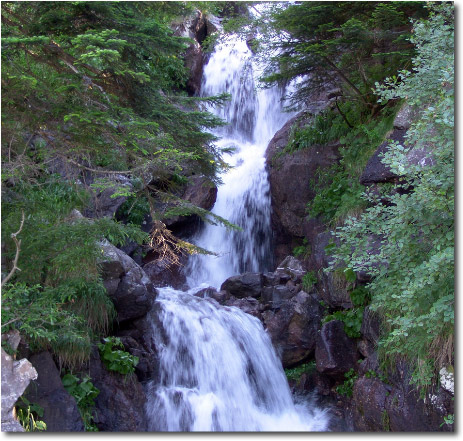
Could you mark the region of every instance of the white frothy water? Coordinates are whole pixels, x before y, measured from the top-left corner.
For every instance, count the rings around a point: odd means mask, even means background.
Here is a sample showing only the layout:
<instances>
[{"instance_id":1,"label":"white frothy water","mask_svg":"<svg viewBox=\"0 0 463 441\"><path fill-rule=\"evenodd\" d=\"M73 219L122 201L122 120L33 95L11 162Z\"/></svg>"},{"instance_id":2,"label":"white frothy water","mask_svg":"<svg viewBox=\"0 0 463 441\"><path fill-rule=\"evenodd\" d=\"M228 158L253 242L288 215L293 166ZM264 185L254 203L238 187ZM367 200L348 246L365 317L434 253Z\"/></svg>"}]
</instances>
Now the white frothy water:
<instances>
[{"instance_id":1,"label":"white frothy water","mask_svg":"<svg viewBox=\"0 0 463 441\"><path fill-rule=\"evenodd\" d=\"M187 267L189 285L193 287L188 293L168 288L159 289L159 295L152 313L153 337L159 350L160 369L158 378L147 385L147 400L146 411L151 431L326 431L329 420L324 411L308 404L295 407L282 366L260 321L237 308L220 306L215 300L195 297L194 293L204 286L219 287L227 277L247 271L263 271L271 268L270 197L264 155L269 140L291 115L283 114L281 103L282 91L277 89L255 90L255 69L250 52L244 41L233 37L216 49L205 68L202 90L203 95L216 95L225 91L232 94L231 103L216 112L231 124L218 131L221 147L233 146L237 149L228 161L235 167L223 176L223 185L219 187L217 199L213 212L242 227L243 232L227 232L225 228L207 225L200 235L193 240L196 244L220 254L220 257L196 256Z\"/></svg>"},{"instance_id":2,"label":"white frothy water","mask_svg":"<svg viewBox=\"0 0 463 441\"><path fill-rule=\"evenodd\" d=\"M256 90L256 79L258 67L253 63L252 54L245 41L233 36L215 50L204 70L202 90L203 95L215 95L225 92L232 94L232 102L215 112L231 124L218 130L217 134L222 137L218 144L222 147L234 147L237 151L227 160L234 168L223 176L223 184L218 188L217 200L212 211L241 227L243 231L228 231L223 227L206 225L202 232L193 241L198 245L219 254L219 257L211 256L196 256L191 258L187 268L188 282L191 287L204 283L217 288L230 276L245 272L254 272L270 270L273 266L271 249L270 202L270 192L264 157L267 145L277 130L286 122L290 115L283 113L281 99L284 91L276 87Z\"/></svg>"},{"instance_id":3,"label":"white frothy water","mask_svg":"<svg viewBox=\"0 0 463 441\"><path fill-rule=\"evenodd\" d=\"M268 336L264 331L259 320L234 307L221 307L215 300L198 298L188 293L180 293L170 288L159 289L160 310L156 312L158 318L153 321L153 331L159 346L161 363L160 370L160 381L148 386L149 402L147 408L151 431L326 431L327 419L323 411L316 408L296 409L283 371Z\"/></svg>"}]
</instances>

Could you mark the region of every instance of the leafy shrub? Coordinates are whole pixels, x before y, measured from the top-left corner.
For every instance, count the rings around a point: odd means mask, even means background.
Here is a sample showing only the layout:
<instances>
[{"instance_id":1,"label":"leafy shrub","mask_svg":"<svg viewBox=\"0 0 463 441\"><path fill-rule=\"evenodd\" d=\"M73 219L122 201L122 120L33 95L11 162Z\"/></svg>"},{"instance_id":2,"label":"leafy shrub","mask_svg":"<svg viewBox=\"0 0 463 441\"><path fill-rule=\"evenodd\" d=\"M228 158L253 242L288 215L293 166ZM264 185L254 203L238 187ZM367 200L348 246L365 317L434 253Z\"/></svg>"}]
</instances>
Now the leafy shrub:
<instances>
[{"instance_id":1,"label":"leafy shrub","mask_svg":"<svg viewBox=\"0 0 463 441\"><path fill-rule=\"evenodd\" d=\"M302 375L302 374L307 373L312 373L315 369L315 361L311 361L311 362L303 364L294 368L289 369L285 369L285 373L288 380L291 381L298 381Z\"/></svg>"},{"instance_id":2,"label":"leafy shrub","mask_svg":"<svg viewBox=\"0 0 463 441\"><path fill-rule=\"evenodd\" d=\"M336 391L341 395L347 396L348 397L352 397L353 391L353 387L358 377L358 376L354 369L352 367L348 372L343 375L346 379L341 385L337 386Z\"/></svg>"},{"instance_id":3,"label":"leafy shrub","mask_svg":"<svg viewBox=\"0 0 463 441\"><path fill-rule=\"evenodd\" d=\"M75 398L80 413L84 422L86 432L87 431L99 431L93 422L92 411L95 405L95 399L99 394L100 391L93 385L88 375L84 376L80 381L78 377L69 373L63 376L62 381L64 387L68 392L71 395Z\"/></svg>"},{"instance_id":4,"label":"leafy shrub","mask_svg":"<svg viewBox=\"0 0 463 441\"><path fill-rule=\"evenodd\" d=\"M317 282L318 280L316 275L314 271L308 271L302 278L302 285L304 290L306 291L310 291Z\"/></svg>"},{"instance_id":5,"label":"leafy shrub","mask_svg":"<svg viewBox=\"0 0 463 441\"><path fill-rule=\"evenodd\" d=\"M124 347L121 341L118 337L109 337L103 339L104 343L99 343L98 346L102 360L107 369L125 375L134 373L135 367L138 363L139 360L137 356L133 356L127 352L116 348L124 348Z\"/></svg>"},{"instance_id":6,"label":"leafy shrub","mask_svg":"<svg viewBox=\"0 0 463 441\"><path fill-rule=\"evenodd\" d=\"M46 431L47 427L46 423L38 418L43 417L43 408L37 404L30 402L26 397L22 396L18 401L15 406L19 423L22 425L26 432L39 431Z\"/></svg>"},{"instance_id":7,"label":"leafy shrub","mask_svg":"<svg viewBox=\"0 0 463 441\"><path fill-rule=\"evenodd\" d=\"M360 332L363 320L363 316L364 308L355 308L347 310L336 311L332 314L328 315L324 318L323 323L326 323L333 320L338 320L343 322L344 328L346 335L352 338L357 338L361 337L361 332Z\"/></svg>"},{"instance_id":8,"label":"leafy shrub","mask_svg":"<svg viewBox=\"0 0 463 441\"><path fill-rule=\"evenodd\" d=\"M420 113L408 131L405 145L392 143L382 161L404 180L388 198L387 205L378 204L371 195L367 195L373 204L358 219L350 218L336 233L342 243L334 252L335 262L346 262L356 271L365 271L374 276L369 288L372 295L371 308L382 314L385 330L379 343L380 358L406 357L414 368L412 383L425 387L436 381L439 368L453 362L454 324L454 29L453 6L449 3L429 4L430 20L415 22L412 41L417 47L417 55L413 60L413 73L404 71L377 87L384 102L390 99L407 99L408 104ZM407 155L411 147L425 153L427 164L410 162ZM381 238L381 249L379 253L368 253L368 241L371 236Z\"/></svg>"}]
</instances>

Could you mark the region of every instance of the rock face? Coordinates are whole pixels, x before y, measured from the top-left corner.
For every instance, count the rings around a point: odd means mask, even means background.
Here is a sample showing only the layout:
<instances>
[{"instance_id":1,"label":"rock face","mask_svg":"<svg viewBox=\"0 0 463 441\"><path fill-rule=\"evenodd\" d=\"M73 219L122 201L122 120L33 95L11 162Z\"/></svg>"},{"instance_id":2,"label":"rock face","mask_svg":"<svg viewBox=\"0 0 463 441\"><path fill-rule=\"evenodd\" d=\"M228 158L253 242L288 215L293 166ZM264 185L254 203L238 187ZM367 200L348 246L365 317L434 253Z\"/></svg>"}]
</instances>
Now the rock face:
<instances>
[{"instance_id":1,"label":"rock face","mask_svg":"<svg viewBox=\"0 0 463 441\"><path fill-rule=\"evenodd\" d=\"M187 50L184 57L185 61L185 66L189 69L190 75L186 85L189 95L197 95L200 90L202 76L205 57L201 45L206 38L208 36L217 30L217 27L220 26L220 21L217 17L211 16L207 17L199 11L196 11L195 15L185 21L174 26L174 33L178 36L188 37L194 40L190 45Z\"/></svg>"},{"instance_id":2,"label":"rock face","mask_svg":"<svg viewBox=\"0 0 463 441\"><path fill-rule=\"evenodd\" d=\"M322 223L317 219L309 218L306 209L307 203L315 197L315 192L310 183L317 180L317 169L322 168L327 168L336 163L339 158L338 150L340 144L334 143L322 146L316 146L286 154L282 158L278 158L278 154L282 152L288 142L292 126L296 124L302 125L310 120L302 114L300 114L287 122L275 135L269 144L266 153L266 162L269 175L272 209L272 226L275 236L275 251L276 259L279 260L292 251L291 236L302 237L307 237L311 244L311 238L324 230Z\"/></svg>"},{"instance_id":3,"label":"rock face","mask_svg":"<svg viewBox=\"0 0 463 441\"><path fill-rule=\"evenodd\" d=\"M317 338L315 354L317 371L334 377L343 378L344 374L356 366L357 356L356 346L353 340L348 337L344 331L344 326L341 321L335 320L324 324Z\"/></svg>"},{"instance_id":4,"label":"rock face","mask_svg":"<svg viewBox=\"0 0 463 441\"><path fill-rule=\"evenodd\" d=\"M295 296L279 303L278 310L272 309L265 311L262 315L262 320L282 361L283 367L288 368L295 366L306 360L314 353L317 336L317 332L320 326L323 310L319 302L319 298L314 294L309 294L303 291L299 291Z\"/></svg>"},{"instance_id":5,"label":"rock face","mask_svg":"<svg viewBox=\"0 0 463 441\"><path fill-rule=\"evenodd\" d=\"M229 292L233 296L238 298L249 297L253 297L257 298L261 296L262 286L262 275L258 273L245 273L237 276L233 276L228 279L222 284L221 289Z\"/></svg>"},{"instance_id":6,"label":"rock face","mask_svg":"<svg viewBox=\"0 0 463 441\"><path fill-rule=\"evenodd\" d=\"M156 297L157 293L149 278L139 265L138 265L127 255L107 241L101 242L102 257L100 262L105 287L115 306L118 314L118 321L121 322L132 320L142 317L149 311Z\"/></svg>"},{"instance_id":7,"label":"rock face","mask_svg":"<svg viewBox=\"0 0 463 441\"><path fill-rule=\"evenodd\" d=\"M28 360L24 359L15 362L12 357L5 352L2 347L1 352L1 428L2 432L22 432L25 430L14 417L13 411L15 403L24 392L28 386L31 380L37 379L37 371Z\"/></svg>"},{"instance_id":8,"label":"rock face","mask_svg":"<svg viewBox=\"0 0 463 441\"><path fill-rule=\"evenodd\" d=\"M319 298L315 292L309 293L302 291L301 281L305 272L300 261L289 255L279 264L274 272L262 273L247 273L229 278L222 284L220 292L210 293L210 296L226 306L235 306L260 319L270 336L273 344L282 361L284 367L292 367L304 361L314 353L317 333L320 326L323 310Z\"/></svg>"},{"instance_id":9,"label":"rock face","mask_svg":"<svg viewBox=\"0 0 463 441\"><path fill-rule=\"evenodd\" d=\"M29 386L26 395L30 402L40 405L44 411L42 420L47 424L47 432L77 432L84 431L84 425L75 400L65 389L62 384L59 372L50 353L46 351L31 356L30 359L38 374L37 380Z\"/></svg>"},{"instance_id":10,"label":"rock face","mask_svg":"<svg viewBox=\"0 0 463 441\"><path fill-rule=\"evenodd\" d=\"M147 426L144 414L144 404L146 400L143 388L135 376L131 378L127 378L123 375L113 372L108 372L101 362L98 351L95 347L92 353L90 363L90 374L94 386L101 390L95 401L95 405L96 409L94 421L100 431L125 432L129 431L134 432L146 431Z\"/></svg>"},{"instance_id":11,"label":"rock face","mask_svg":"<svg viewBox=\"0 0 463 441\"><path fill-rule=\"evenodd\" d=\"M443 388L439 387L434 391L428 392L424 400L410 383L410 372L405 362L399 362L394 374L387 384L383 382L378 378L362 376L354 383L352 402L354 426L356 431L399 431L403 432L444 431L452 431L452 426L443 423L445 416L454 412L452 397ZM377 371L372 365L373 370Z\"/></svg>"},{"instance_id":12,"label":"rock face","mask_svg":"<svg viewBox=\"0 0 463 441\"><path fill-rule=\"evenodd\" d=\"M166 262L162 260L160 261L155 260L144 264L143 269L149 278L154 287L163 287L170 286L176 289L183 289L186 285L186 278L182 271L182 267L170 265Z\"/></svg>"}]
</instances>

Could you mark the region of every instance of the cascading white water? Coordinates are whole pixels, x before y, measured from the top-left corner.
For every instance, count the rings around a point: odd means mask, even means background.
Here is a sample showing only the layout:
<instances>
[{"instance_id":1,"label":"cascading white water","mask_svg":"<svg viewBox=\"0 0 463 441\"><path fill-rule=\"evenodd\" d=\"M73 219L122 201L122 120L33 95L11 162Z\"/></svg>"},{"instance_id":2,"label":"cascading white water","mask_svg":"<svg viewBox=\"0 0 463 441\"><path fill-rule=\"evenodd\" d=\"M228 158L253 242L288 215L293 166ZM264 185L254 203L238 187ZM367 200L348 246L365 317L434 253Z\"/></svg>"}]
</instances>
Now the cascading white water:
<instances>
[{"instance_id":1,"label":"cascading white water","mask_svg":"<svg viewBox=\"0 0 463 441\"><path fill-rule=\"evenodd\" d=\"M282 90L276 87L256 90L256 79L258 67L253 61L251 52L244 41L232 35L228 40L217 48L204 69L202 94L208 96L228 92L232 97L231 102L223 108L215 112L230 124L216 131L221 138L218 144L222 147L233 147L237 151L227 160L234 168L223 176L223 184L218 188L217 200L212 211L241 227L243 231L227 231L225 227L206 225L202 232L193 241L198 245L219 254L219 256L196 256L191 258L186 271L188 275L188 283L192 287L202 283L219 288L222 282L230 276L245 272L254 272L270 270L272 265L270 216L271 212L269 187L265 163L265 150L271 138L290 116L282 111Z\"/></svg>"},{"instance_id":2,"label":"cascading white water","mask_svg":"<svg viewBox=\"0 0 463 441\"><path fill-rule=\"evenodd\" d=\"M160 370L160 381L150 385L147 394L149 398L147 413L152 431L317 431L326 430L327 419L323 411L316 408L311 409L307 406L298 410L293 403L285 375L268 336L263 330L259 320L234 307L220 307L214 300L197 298L189 293L180 293L170 288L163 288L159 294L160 309L157 313L157 319L153 321L154 333L159 346L161 363Z\"/></svg>"},{"instance_id":3,"label":"cascading white water","mask_svg":"<svg viewBox=\"0 0 463 441\"><path fill-rule=\"evenodd\" d=\"M221 146L232 146L237 149L228 161L235 167L223 176L223 185L219 187L217 199L213 212L243 227L243 232L229 232L219 226L207 226L195 240L196 244L220 254L220 257L200 256L190 260L188 267L188 283L193 287L188 293L166 288L160 289L152 315L153 337L159 350L159 377L147 385L147 399L146 412L152 431L327 431L328 419L325 412L306 404L299 407L294 404L282 366L260 321L237 308L220 306L215 300L195 297L194 293L205 286L219 287L227 277L247 271L262 271L270 269L270 208L269 189L264 156L266 147L270 139L290 116L281 111L282 91L276 89L256 90L254 81L255 69L250 52L244 41L232 37L216 49L205 68L202 89L203 95L214 95L227 91L233 96L231 102L217 113L231 124L218 131Z\"/></svg>"}]
</instances>

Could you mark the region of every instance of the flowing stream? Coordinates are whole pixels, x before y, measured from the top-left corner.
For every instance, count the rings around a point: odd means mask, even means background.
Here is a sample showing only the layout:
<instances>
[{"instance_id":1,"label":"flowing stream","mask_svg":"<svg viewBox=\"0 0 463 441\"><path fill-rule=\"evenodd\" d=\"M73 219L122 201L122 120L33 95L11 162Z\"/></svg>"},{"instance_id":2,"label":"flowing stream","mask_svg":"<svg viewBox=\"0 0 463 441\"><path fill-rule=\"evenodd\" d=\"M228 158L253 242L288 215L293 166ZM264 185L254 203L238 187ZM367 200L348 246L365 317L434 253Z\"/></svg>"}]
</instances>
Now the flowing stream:
<instances>
[{"instance_id":1,"label":"flowing stream","mask_svg":"<svg viewBox=\"0 0 463 441\"><path fill-rule=\"evenodd\" d=\"M210 256L194 256L186 268L190 290L183 292L168 288L159 289L159 295L152 313L153 336L159 349L160 361L159 379L147 385L148 402L146 408L151 431L322 431L327 429L328 419L325 412L307 403L295 405L281 364L260 321L235 307L220 306L215 300L195 297L194 293L206 286L219 287L228 277L247 271L259 272L272 269L271 252L270 197L264 154L269 141L290 116L282 111L281 97L284 91L277 88L255 90L255 80L258 69L245 42L235 37L230 37L228 41L217 47L204 69L202 95L214 95L227 91L233 96L231 100L224 108L212 110L231 124L217 130L220 147L234 147L234 152L227 160L234 167L223 176L223 184L219 188L213 212L242 227L243 231L231 232L220 226L207 225L193 241L200 246L218 253L220 257Z\"/></svg>"}]
</instances>

